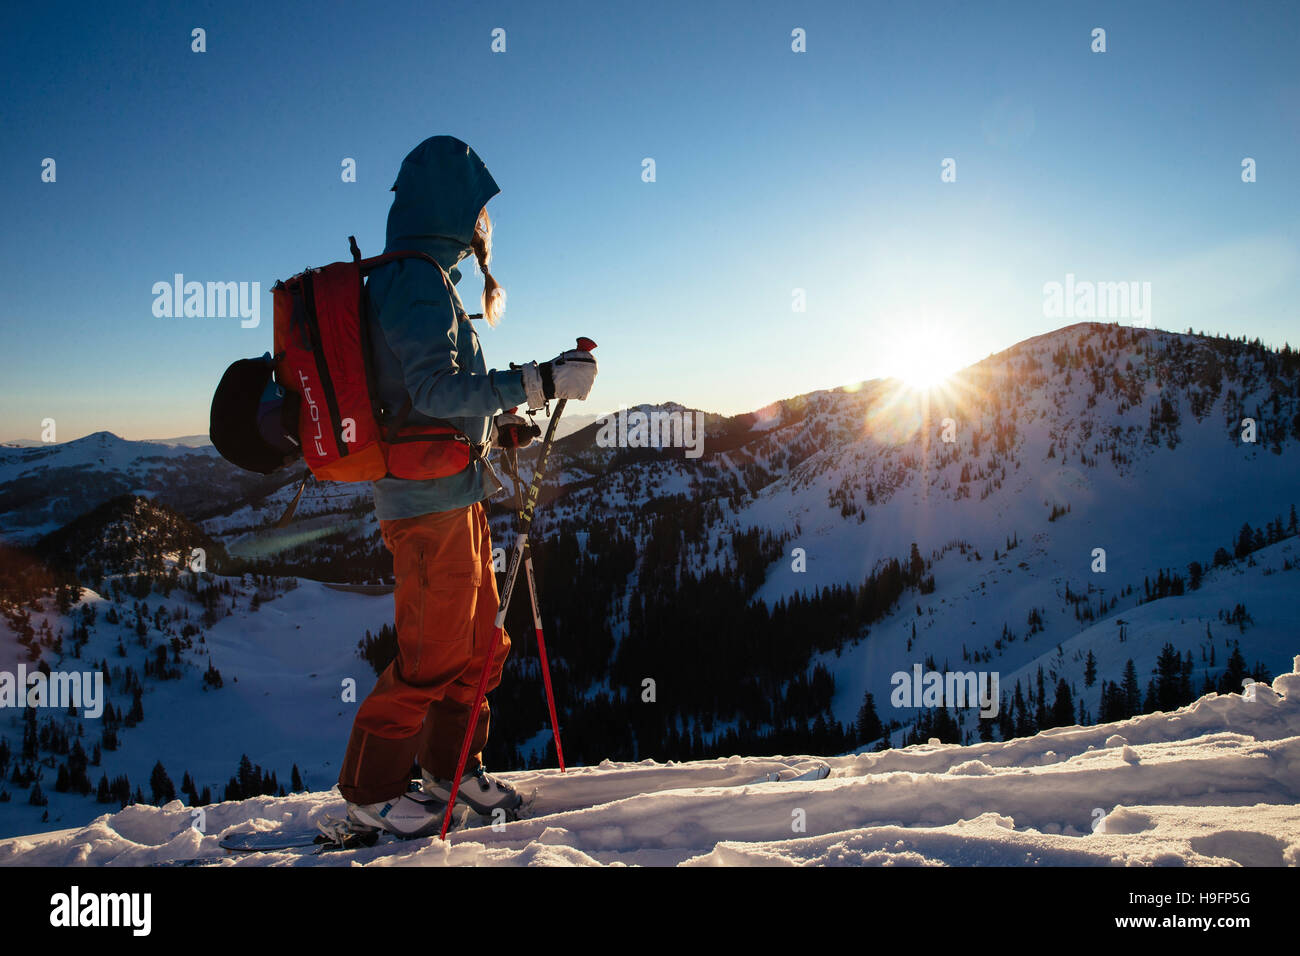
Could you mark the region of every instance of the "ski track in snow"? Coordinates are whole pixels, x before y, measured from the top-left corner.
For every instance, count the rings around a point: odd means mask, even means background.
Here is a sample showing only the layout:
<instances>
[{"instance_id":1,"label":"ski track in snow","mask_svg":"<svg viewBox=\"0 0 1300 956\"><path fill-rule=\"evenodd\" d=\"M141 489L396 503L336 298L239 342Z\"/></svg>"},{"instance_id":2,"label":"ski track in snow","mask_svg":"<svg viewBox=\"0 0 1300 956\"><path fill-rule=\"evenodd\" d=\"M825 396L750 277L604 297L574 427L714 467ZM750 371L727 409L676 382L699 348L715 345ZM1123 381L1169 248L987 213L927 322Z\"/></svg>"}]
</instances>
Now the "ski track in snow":
<instances>
[{"instance_id":1,"label":"ski track in snow","mask_svg":"<svg viewBox=\"0 0 1300 956\"><path fill-rule=\"evenodd\" d=\"M501 826L458 829L445 843L429 838L313 857L292 852L225 856L216 843L230 829L308 828L321 816L342 814L337 790L218 804L205 808L206 836L191 827L191 811L177 802L162 808L138 806L100 817L84 828L0 841L0 865L142 865L200 859L227 866L294 865L1232 865L1263 866L1300 865L1300 659L1292 672L1240 694L1209 695L1171 714L1155 713L1105 725L1057 728L1026 738L964 746L932 745L830 758L739 758L673 764L604 762L600 766L503 774L524 792L537 794L530 817Z\"/></svg>"}]
</instances>

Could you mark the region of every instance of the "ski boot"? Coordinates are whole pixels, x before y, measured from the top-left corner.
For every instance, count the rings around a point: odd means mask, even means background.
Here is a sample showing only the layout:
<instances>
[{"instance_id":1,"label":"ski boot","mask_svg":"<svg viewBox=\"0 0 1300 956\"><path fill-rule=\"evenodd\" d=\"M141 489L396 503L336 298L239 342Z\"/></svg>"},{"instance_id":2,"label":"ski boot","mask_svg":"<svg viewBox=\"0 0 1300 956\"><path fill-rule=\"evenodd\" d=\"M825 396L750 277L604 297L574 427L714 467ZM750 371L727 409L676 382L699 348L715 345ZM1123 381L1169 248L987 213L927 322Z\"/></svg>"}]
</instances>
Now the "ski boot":
<instances>
[{"instance_id":1,"label":"ski boot","mask_svg":"<svg viewBox=\"0 0 1300 956\"><path fill-rule=\"evenodd\" d=\"M457 794L457 804L467 805L476 813L485 817L493 817L497 809L503 810L508 820L515 820L523 799L510 784L488 773L480 766L474 770L465 774L461 781ZM451 796L451 781L437 778L425 770L422 774L422 793L445 807Z\"/></svg>"},{"instance_id":2,"label":"ski boot","mask_svg":"<svg viewBox=\"0 0 1300 956\"><path fill-rule=\"evenodd\" d=\"M440 831L447 804L446 798L439 799L434 795L424 791L414 789L390 800L366 805L347 803L347 821L359 830L383 831L404 839L409 839L437 835Z\"/></svg>"}]
</instances>

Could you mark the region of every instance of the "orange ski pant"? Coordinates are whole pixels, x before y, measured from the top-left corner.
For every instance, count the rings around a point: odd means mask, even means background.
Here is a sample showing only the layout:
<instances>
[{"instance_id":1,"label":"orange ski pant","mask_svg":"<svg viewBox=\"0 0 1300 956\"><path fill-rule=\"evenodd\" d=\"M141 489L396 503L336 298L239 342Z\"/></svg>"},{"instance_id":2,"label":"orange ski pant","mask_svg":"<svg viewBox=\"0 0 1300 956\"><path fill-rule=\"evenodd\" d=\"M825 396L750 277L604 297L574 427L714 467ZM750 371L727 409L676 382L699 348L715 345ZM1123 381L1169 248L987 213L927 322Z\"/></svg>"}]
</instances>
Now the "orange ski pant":
<instances>
[{"instance_id":1,"label":"orange ski pant","mask_svg":"<svg viewBox=\"0 0 1300 956\"><path fill-rule=\"evenodd\" d=\"M450 779L455 771L485 659L492 656L486 690L497 688L510 647L508 634L493 627L499 599L493 570L490 531L482 504L380 523L384 543L393 554L396 583L395 616L398 652L357 712L339 779L340 794L349 802L366 804L388 800L407 791L413 761L437 778ZM489 733L490 706L483 699L465 772L478 768Z\"/></svg>"}]
</instances>

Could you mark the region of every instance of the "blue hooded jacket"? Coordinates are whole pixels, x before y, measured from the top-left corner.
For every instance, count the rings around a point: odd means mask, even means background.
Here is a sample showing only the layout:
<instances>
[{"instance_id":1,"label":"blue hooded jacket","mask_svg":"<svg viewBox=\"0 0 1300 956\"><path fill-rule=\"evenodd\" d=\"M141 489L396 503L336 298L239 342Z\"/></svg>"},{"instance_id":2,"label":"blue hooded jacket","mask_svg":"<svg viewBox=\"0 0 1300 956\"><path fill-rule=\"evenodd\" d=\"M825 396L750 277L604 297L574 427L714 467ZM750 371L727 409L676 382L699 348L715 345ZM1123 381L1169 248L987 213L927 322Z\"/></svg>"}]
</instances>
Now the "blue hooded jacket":
<instances>
[{"instance_id":1,"label":"blue hooded jacket","mask_svg":"<svg viewBox=\"0 0 1300 956\"><path fill-rule=\"evenodd\" d=\"M476 333L453 286L450 296L438 269L423 259L410 257L374 269L368 281L373 359L379 397L388 415L401 408L409 394L412 406L408 424L426 424L434 417L452 422L475 443L488 441L492 417L502 409L526 403L520 371L487 370ZM478 156L463 142L451 136L433 136L420 144L405 157L392 191L396 194L388 216L385 252L414 249L434 257L455 284L461 278L457 264L472 252L470 244L480 210L500 189ZM460 473L441 479L415 481L387 478L372 483L377 517L387 521L467 506L497 493L502 486L487 461L478 461Z\"/></svg>"}]
</instances>

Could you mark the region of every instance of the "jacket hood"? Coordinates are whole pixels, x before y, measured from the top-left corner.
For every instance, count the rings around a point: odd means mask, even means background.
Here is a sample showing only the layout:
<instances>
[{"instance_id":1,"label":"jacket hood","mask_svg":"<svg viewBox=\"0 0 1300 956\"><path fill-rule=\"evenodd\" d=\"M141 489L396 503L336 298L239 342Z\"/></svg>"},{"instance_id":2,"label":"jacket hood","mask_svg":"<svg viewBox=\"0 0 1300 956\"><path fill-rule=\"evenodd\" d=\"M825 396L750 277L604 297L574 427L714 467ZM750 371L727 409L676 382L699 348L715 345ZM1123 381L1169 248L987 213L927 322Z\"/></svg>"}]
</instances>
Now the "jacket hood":
<instances>
[{"instance_id":1,"label":"jacket hood","mask_svg":"<svg viewBox=\"0 0 1300 956\"><path fill-rule=\"evenodd\" d=\"M428 138L413 149L403 161L392 190L396 194L387 219L386 250L413 249L428 253L447 271L454 283L461 277L455 265L472 251L470 245L480 209L501 190L481 159L466 143L454 137L443 135Z\"/></svg>"}]
</instances>

